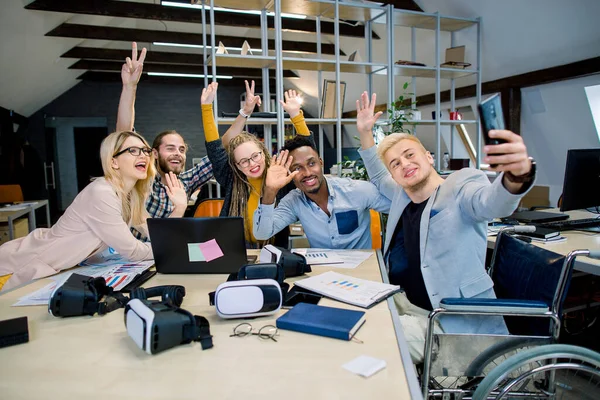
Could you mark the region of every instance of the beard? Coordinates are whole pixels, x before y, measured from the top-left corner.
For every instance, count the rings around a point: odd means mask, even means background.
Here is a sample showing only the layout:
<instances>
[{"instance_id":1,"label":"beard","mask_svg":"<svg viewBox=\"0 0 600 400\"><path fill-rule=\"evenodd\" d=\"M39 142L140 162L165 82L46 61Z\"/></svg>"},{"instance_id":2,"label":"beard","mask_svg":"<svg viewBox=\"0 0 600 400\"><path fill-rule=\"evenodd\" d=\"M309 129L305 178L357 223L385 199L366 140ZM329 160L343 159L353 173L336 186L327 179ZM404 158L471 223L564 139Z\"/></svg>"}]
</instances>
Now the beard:
<instances>
[{"instance_id":1,"label":"beard","mask_svg":"<svg viewBox=\"0 0 600 400\"><path fill-rule=\"evenodd\" d=\"M413 184L404 188L406 191L415 192L419 191L420 190L426 186L430 178L432 172L431 169L430 169L426 176L423 177L420 181Z\"/></svg>"},{"instance_id":2,"label":"beard","mask_svg":"<svg viewBox=\"0 0 600 400\"><path fill-rule=\"evenodd\" d=\"M316 176L315 177L318 182L316 186L307 190L304 190L305 193L310 194L314 194L318 193L323 183L323 179L322 177L320 178ZM302 182L301 181L301 185L304 186ZM296 186L297 187L298 187L297 183Z\"/></svg>"},{"instance_id":3,"label":"beard","mask_svg":"<svg viewBox=\"0 0 600 400\"><path fill-rule=\"evenodd\" d=\"M183 159L179 157L173 157L165 159L165 158L159 156L158 158L158 162L160 170L165 173L172 172L177 175L179 175L182 171L185 165ZM174 159L181 161L178 167L174 167L169 164L169 160L173 160Z\"/></svg>"}]
</instances>

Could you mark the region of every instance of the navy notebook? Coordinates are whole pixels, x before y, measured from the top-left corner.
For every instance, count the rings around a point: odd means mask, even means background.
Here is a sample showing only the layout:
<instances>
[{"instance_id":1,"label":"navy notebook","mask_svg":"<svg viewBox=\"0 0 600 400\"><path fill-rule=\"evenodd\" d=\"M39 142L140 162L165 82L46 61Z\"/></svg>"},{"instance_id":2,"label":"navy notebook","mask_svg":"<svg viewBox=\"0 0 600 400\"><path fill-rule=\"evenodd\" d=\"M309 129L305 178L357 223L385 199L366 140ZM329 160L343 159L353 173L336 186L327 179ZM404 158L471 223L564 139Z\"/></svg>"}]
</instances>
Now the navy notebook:
<instances>
[{"instance_id":1,"label":"navy notebook","mask_svg":"<svg viewBox=\"0 0 600 400\"><path fill-rule=\"evenodd\" d=\"M305 303L298 303L287 313L276 320L276 324L277 328L346 340L350 340L355 334L365 321L365 312L317 305Z\"/></svg>"}]
</instances>

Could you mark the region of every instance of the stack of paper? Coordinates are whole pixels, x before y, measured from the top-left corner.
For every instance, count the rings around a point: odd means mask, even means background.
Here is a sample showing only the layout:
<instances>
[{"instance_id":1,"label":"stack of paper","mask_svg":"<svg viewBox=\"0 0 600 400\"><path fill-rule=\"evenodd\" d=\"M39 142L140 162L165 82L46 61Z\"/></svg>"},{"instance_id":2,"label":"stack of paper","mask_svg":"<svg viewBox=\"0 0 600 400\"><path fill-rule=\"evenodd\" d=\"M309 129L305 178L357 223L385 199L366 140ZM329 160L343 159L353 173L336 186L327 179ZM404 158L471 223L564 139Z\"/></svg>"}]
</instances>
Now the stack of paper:
<instances>
[{"instance_id":1,"label":"stack of paper","mask_svg":"<svg viewBox=\"0 0 600 400\"><path fill-rule=\"evenodd\" d=\"M386 284L378 282L360 279L330 271L325 273L295 282L296 285L330 298L350 304L365 308L369 308L393 294L401 290L399 286Z\"/></svg>"}]
</instances>

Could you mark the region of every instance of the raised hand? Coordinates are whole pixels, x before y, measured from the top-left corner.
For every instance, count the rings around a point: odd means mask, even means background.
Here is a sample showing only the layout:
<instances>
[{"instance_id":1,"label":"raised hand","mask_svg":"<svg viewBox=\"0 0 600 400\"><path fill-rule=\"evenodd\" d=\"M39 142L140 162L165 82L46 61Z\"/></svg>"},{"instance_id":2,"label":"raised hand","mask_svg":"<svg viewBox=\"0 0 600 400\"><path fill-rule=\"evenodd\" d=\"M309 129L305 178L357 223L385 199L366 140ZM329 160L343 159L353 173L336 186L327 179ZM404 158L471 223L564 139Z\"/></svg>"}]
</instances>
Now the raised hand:
<instances>
[{"instance_id":1,"label":"raised hand","mask_svg":"<svg viewBox=\"0 0 600 400\"><path fill-rule=\"evenodd\" d=\"M183 184L172 171L167 174L165 174L166 188L167 194L169 198L173 203L175 208L174 212L179 210L182 217L186 209L188 200L186 191Z\"/></svg>"},{"instance_id":2,"label":"raised hand","mask_svg":"<svg viewBox=\"0 0 600 400\"><path fill-rule=\"evenodd\" d=\"M267 172L265 186L272 191L277 191L292 181L293 177L298 174L299 171L289 172L289 168L293 160L293 156L289 156L289 151L285 150L272 158L271 164Z\"/></svg>"},{"instance_id":3,"label":"raised hand","mask_svg":"<svg viewBox=\"0 0 600 400\"><path fill-rule=\"evenodd\" d=\"M255 88L255 82L256 81L252 80L250 85L247 80L245 80L246 92L246 98L243 110L246 115L250 115L254 110L256 105L260 106L262 104L260 96L254 94Z\"/></svg>"},{"instance_id":4,"label":"raised hand","mask_svg":"<svg viewBox=\"0 0 600 400\"><path fill-rule=\"evenodd\" d=\"M201 98L201 104L212 104L216 95L218 87L218 82L212 82L206 87L202 89Z\"/></svg>"},{"instance_id":5,"label":"raised hand","mask_svg":"<svg viewBox=\"0 0 600 400\"><path fill-rule=\"evenodd\" d=\"M374 110L376 103L376 95L377 94L373 93L369 102L369 98L368 94L365 90L361 95L361 99L356 101L357 115L357 128L359 133L372 136L372 130L374 125L377 119L384 113L380 111L375 114Z\"/></svg>"},{"instance_id":6,"label":"raised hand","mask_svg":"<svg viewBox=\"0 0 600 400\"><path fill-rule=\"evenodd\" d=\"M284 97L286 101L280 100L281 105L282 105L284 110L290 115L290 118L294 118L296 116L300 113L301 103L298 95L295 90L292 89L284 92Z\"/></svg>"},{"instance_id":7,"label":"raised hand","mask_svg":"<svg viewBox=\"0 0 600 400\"><path fill-rule=\"evenodd\" d=\"M126 58L126 62L122 65L121 76L123 85L129 85L134 86L138 83L142 73L143 67L143 63L145 59L147 50L143 48L138 58L137 42L132 42L132 56Z\"/></svg>"}]
</instances>

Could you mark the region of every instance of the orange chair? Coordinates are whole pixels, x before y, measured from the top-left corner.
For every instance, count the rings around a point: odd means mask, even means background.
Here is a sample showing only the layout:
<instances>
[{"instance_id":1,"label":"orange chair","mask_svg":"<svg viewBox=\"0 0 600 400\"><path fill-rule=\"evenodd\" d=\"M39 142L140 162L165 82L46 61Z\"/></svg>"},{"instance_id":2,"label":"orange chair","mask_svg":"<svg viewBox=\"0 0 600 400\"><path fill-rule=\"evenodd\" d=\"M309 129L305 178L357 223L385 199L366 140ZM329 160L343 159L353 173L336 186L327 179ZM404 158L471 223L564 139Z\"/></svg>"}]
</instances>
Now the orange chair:
<instances>
[{"instance_id":1,"label":"orange chair","mask_svg":"<svg viewBox=\"0 0 600 400\"><path fill-rule=\"evenodd\" d=\"M217 217L219 216L223 206L224 200L223 198L216 198L214 199L206 199L201 201L198 205L194 213L194 217Z\"/></svg>"},{"instance_id":2,"label":"orange chair","mask_svg":"<svg viewBox=\"0 0 600 400\"><path fill-rule=\"evenodd\" d=\"M9 203L16 202L24 200L22 190L20 185L0 185L0 203Z\"/></svg>"},{"instance_id":3,"label":"orange chair","mask_svg":"<svg viewBox=\"0 0 600 400\"><path fill-rule=\"evenodd\" d=\"M383 232L380 213L376 211L371 209L370 211L371 219L371 225L372 247L374 249L381 249L383 240Z\"/></svg>"}]
</instances>

